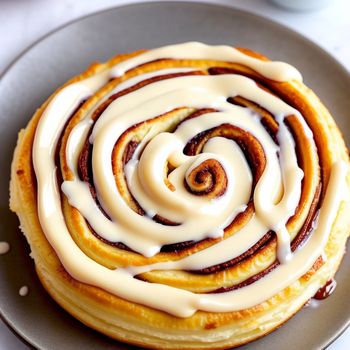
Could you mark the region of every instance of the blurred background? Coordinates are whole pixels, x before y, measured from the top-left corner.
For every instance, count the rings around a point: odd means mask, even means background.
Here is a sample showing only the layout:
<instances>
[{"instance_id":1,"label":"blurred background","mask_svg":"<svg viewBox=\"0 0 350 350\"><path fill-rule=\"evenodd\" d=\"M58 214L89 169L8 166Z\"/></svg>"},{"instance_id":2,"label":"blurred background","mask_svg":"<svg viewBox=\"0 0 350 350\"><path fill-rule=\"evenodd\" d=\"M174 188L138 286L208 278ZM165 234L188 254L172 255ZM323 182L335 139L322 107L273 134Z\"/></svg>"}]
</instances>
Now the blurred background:
<instances>
[{"instance_id":1,"label":"blurred background","mask_svg":"<svg viewBox=\"0 0 350 350\"><path fill-rule=\"evenodd\" d=\"M279 22L301 33L311 39L331 53L350 71L350 50L349 46L350 28L350 0L344 0L208 0L203 0L200 2L208 2L228 5L248 10ZM116 6L132 3L142 2L142 0L100 0L96 1L70 0L0 0L0 74L9 63L28 46L41 37L54 29L70 21L90 13ZM282 3L285 7L279 6L274 3Z\"/></svg>"},{"instance_id":2,"label":"blurred background","mask_svg":"<svg viewBox=\"0 0 350 350\"><path fill-rule=\"evenodd\" d=\"M350 0L210 0L203 0L199 2L217 3L237 7L264 16L280 23L302 34L317 43L332 55L350 71ZM142 0L102 0L94 1L72 0L0 0L0 76L13 60L38 39L60 26L68 22L91 13L117 6L133 3L142 2ZM27 349L27 346L20 342L7 328L0 320L0 350L17 350ZM348 330L328 348L331 350L341 350L350 349L350 330Z\"/></svg>"}]
</instances>

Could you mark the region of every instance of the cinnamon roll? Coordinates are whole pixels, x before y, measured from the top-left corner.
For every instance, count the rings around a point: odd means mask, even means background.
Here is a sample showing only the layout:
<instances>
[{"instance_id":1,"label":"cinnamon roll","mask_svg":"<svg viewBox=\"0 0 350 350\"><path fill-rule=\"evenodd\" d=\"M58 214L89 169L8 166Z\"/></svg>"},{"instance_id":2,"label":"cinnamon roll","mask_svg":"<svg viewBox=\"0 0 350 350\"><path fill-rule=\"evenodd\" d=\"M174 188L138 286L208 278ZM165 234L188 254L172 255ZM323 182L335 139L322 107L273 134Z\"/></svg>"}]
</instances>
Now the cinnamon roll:
<instances>
[{"instance_id":1,"label":"cinnamon roll","mask_svg":"<svg viewBox=\"0 0 350 350\"><path fill-rule=\"evenodd\" d=\"M12 166L10 207L18 215L22 229L31 247L38 276L50 295L66 310L85 324L115 339L141 346L160 349L223 349L247 343L272 331L292 317L336 272L344 252L349 230L349 158L343 139L331 115L313 92L303 84L301 74L289 64L273 61L250 50L191 42L120 55L103 64L96 64L61 87L39 108L25 129L20 132Z\"/></svg>"}]
</instances>

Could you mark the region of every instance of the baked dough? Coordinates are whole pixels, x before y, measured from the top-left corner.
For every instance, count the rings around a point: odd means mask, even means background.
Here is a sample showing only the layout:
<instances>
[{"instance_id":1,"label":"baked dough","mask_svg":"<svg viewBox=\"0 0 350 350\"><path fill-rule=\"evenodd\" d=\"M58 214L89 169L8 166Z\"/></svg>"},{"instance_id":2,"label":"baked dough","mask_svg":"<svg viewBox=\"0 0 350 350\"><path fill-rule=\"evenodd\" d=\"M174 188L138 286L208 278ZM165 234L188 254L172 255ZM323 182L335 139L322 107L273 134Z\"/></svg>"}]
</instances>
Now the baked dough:
<instances>
[{"instance_id":1,"label":"baked dough","mask_svg":"<svg viewBox=\"0 0 350 350\"><path fill-rule=\"evenodd\" d=\"M349 201L342 198L331 205L335 214L322 252L305 273L269 298L253 306L227 312L198 310L188 317L180 317L164 310L137 302L77 278L59 258L61 252L53 248L54 242L46 235L42 222L46 219L38 214L38 192L40 188L33 165L34 142L39 122L55 99L69 87L109 71L121 63L143 55L145 50L118 56L103 64L93 64L88 70L72 79L56 91L36 112L25 129L20 131L12 165L10 192L10 207L20 218L20 226L30 245L39 278L50 295L67 311L86 325L120 341L150 348L165 349L223 349L245 344L269 333L288 320L336 273L343 255L349 231ZM187 57L185 52L182 59L169 56L133 66L118 76L106 80L103 86L81 103L65 124L57 145L56 158L58 189L62 183L75 179L66 152L70 134L75 126L90 114L95 126L107 108L121 97L135 92L142 93L145 87L164 81L169 82L184 78L239 75L256 81L259 88L297 110L312 132L311 138L300 119L294 115L285 117L287 127L294 140L298 165L304 173L297 208L285 224L290 237L291 255L303 247L309 236L317 233L317 217L323 215L322 208L331 182L332 170L336 162L343 164L343 187L333 185L331 190L346 193L349 187L348 153L341 134L330 114L314 93L299 80L278 81L268 78L248 65L216 59L193 59ZM185 152L190 158L200 154L210 139L234 140L241 149L252 171L252 192L245 208L226 226L222 237L218 234L201 239L164 245L158 254L146 256L129 247L125 242L112 242L100 236L80 211L70 204L64 191L59 194L64 220L75 245L88 257L110 271L165 262L176 262L209 248L235 235L251 221L255 214L254 191L266 167L266 151L252 134L234 125L224 123L200 133L187 143ZM259 241L242 254L227 261L197 269L162 269L138 270L133 279L143 283L137 293L141 295L147 292L148 285L160 284L198 294L218 295L245 288L267 278L280 265L288 265L288 261L279 264L277 234L272 230L267 230ZM167 132L173 133L189 121L218 110L208 103L201 108L185 105L174 108L165 108L165 112L126 128L114 145L111 163L116 186L125 204L140 216L153 216L153 221L164 227L175 228L178 223L161 215L148 214L132 193L125 169L143 140ZM208 202L223 197L231 180L224 165L210 157L189 172L187 190ZM240 95L231 96L230 103L259 116L259 120L278 147L281 139L277 140L279 125L275 115L255 101ZM101 211L106 211L105 205L100 204L92 173L92 147L89 140L91 128L81 144L77 166L80 179L87 184ZM173 166L169 164L163 171L165 184L172 191L176 190L168 175L173 172ZM266 57L246 49L238 49L247 56L263 62L268 61ZM141 80L113 94L119 85L143 76ZM166 304L177 303L166 292L163 297Z\"/></svg>"}]
</instances>

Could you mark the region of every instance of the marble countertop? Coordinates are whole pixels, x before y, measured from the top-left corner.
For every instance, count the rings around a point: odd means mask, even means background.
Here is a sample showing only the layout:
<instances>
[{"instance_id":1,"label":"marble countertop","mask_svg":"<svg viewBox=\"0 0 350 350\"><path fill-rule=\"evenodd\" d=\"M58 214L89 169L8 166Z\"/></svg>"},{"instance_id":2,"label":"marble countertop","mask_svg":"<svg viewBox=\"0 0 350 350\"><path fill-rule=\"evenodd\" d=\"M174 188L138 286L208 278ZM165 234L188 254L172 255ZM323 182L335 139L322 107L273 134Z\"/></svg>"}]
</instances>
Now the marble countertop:
<instances>
[{"instance_id":1,"label":"marble countertop","mask_svg":"<svg viewBox=\"0 0 350 350\"><path fill-rule=\"evenodd\" d=\"M71 0L50 1L44 0L0 0L0 7L0 59L0 75L6 68L25 48L50 31L65 23L90 13L119 5L140 2L133 0L105 0L93 1ZM266 0L219 0L205 1L201 1L228 5L247 10L279 22L311 39L329 52L350 71L350 47L349 43L350 29L349 15L350 11L350 0L332 0L329 6L320 10L311 12L294 12L285 10ZM0 320L0 350L16 350L27 349L27 346L20 342ZM350 328L330 346L328 350L341 350L350 348Z\"/></svg>"}]
</instances>

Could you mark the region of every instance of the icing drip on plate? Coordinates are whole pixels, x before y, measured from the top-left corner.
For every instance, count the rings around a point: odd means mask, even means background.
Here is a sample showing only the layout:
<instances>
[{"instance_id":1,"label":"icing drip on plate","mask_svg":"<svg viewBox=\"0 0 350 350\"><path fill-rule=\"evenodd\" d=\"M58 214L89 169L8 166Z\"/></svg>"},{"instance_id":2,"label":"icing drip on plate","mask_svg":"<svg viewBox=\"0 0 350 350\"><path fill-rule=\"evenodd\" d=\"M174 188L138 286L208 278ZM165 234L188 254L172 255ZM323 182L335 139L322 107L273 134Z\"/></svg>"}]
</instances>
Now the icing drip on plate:
<instances>
[{"instance_id":1,"label":"icing drip on plate","mask_svg":"<svg viewBox=\"0 0 350 350\"><path fill-rule=\"evenodd\" d=\"M10 246L8 242L0 242L0 255L2 255L8 253L10 249Z\"/></svg>"},{"instance_id":2,"label":"icing drip on plate","mask_svg":"<svg viewBox=\"0 0 350 350\"><path fill-rule=\"evenodd\" d=\"M38 125L33 146L33 160L38 186L38 210L40 222L47 238L67 271L77 280L99 287L122 298L182 317L188 317L198 310L217 312L233 311L251 307L268 299L295 281L308 271L322 253L343 195L347 165L340 160L334 163L316 227L307 241L301 248L292 252L287 222L295 213L300 200L304 173L298 164L293 137L285 121L290 115L297 119L310 143L315 147L311 131L298 111L260 87L251 79L238 74L206 75L184 75L156 81L118 97L106 107L95 123L92 110L72 130L67 142L66 153L67 163L73 175L73 180L63 182L62 189L70 204L79 210L95 231L103 238L112 242L121 242L142 255L150 257L158 253L164 245L190 240L199 241L207 238L222 237L225 229L245 209L251 197L256 212L246 225L233 235L191 255L178 260L111 270L97 263L82 252L71 237L63 216L55 170L55 151L62 130L78 105L105 85L111 77L119 76L140 65L159 59L205 59L234 62L251 68L266 78L278 81L301 80L301 75L295 68L285 63L258 60L228 46L211 46L199 43L185 43L151 50L120 63L89 78L67 86L54 97L45 110ZM264 277L246 287L219 294L198 294L165 285L146 283L133 277L138 274L155 270L199 270L236 258L256 244L269 230L276 233L278 266ZM111 160L115 144L124 132L134 125L183 107L199 110L205 108L211 110L194 118L184 119L173 132L150 129L125 165L125 177L131 193L147 215L142 216L127 205L116 185ZM207 141L199 154L189 155L184 153L184 147L197 135L223 125L228 125L248 134L260 145L266 160L262 173L254 187L254 175L239 144L233 140L218 136ZM98 201L108 216L104 215L96 203L86 182L80 180L78 172L78 158L91 126L92 162L93 179ZM248 108L230 103L227 99L240 96L269 111L279 123L275 141L265 128L259 115ZM141 75L122 83L99 102L105 102L108 97L151 77L156 77L166 74L192 72L193 67L163 70ZM152 219L156 214L177 224L172 226L160 224Z\"/></svg>"},{"instance_id":3,"label":"icing drip on plate","mask_svg":"<svg viewBox=\"0 0 350 350\"><path fill-rule=\"evenodd\" d=\"M19 290L19 295L22 297L24 297L28 295L29 291L29 290L28 286L22 286Z\"/></svg>"}]
</instances>

